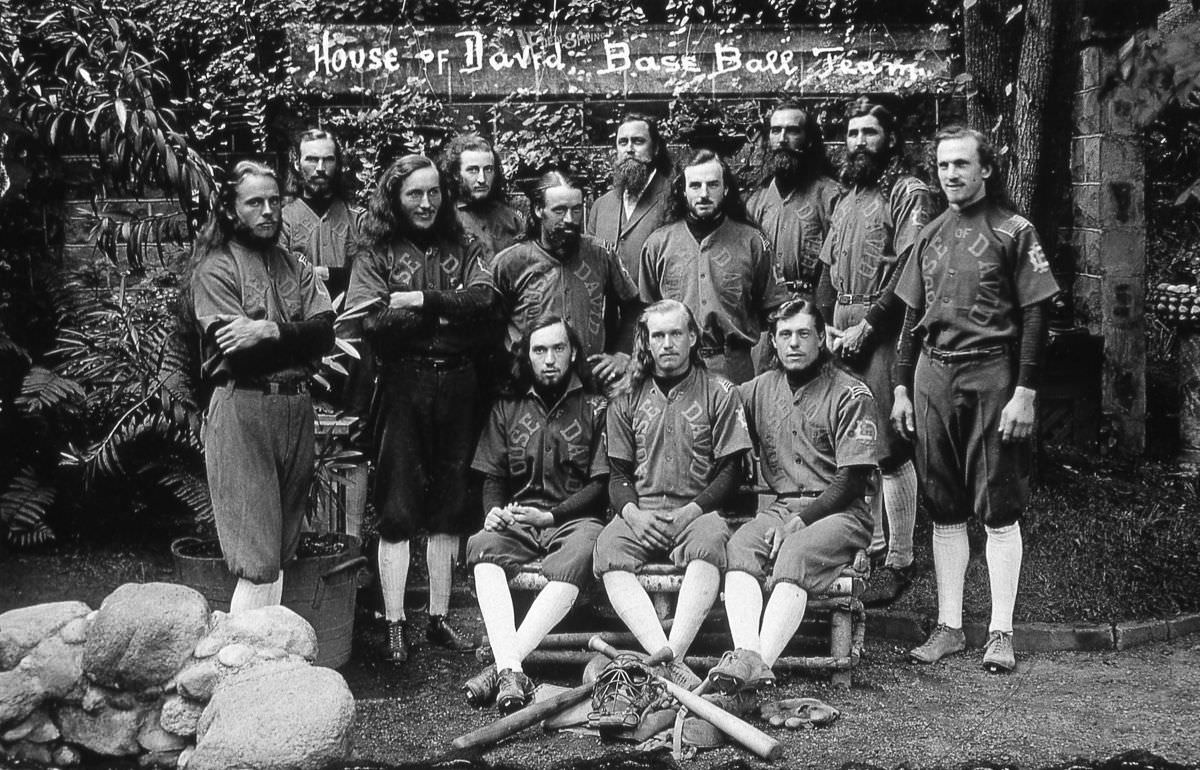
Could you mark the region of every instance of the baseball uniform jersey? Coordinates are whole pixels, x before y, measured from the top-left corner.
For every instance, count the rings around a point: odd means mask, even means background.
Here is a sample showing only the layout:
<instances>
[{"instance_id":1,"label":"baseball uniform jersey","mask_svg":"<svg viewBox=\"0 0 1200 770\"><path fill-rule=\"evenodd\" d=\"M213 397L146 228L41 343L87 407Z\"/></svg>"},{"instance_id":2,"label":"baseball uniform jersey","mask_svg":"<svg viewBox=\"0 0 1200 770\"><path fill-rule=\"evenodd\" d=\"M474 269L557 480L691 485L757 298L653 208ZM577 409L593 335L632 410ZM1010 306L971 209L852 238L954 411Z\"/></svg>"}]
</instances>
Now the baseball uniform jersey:
<instances>
[{"instance_id":1,"label":"baseball uniform jersey","mask_svg":"<svg viewBox=\"0 0 1200 770\"><path fill-rule=\"evenodd\" d=\"M805 286L810 293L815 284L820 269L820 255L835 204L841 192L838 183L827 177L819 177L804 187L794 190L785 197L781 195L774 180L754 192L747 202L748 213L762 229L772 245L780 275L787 284Z\"/></svg>"}]
</instances>

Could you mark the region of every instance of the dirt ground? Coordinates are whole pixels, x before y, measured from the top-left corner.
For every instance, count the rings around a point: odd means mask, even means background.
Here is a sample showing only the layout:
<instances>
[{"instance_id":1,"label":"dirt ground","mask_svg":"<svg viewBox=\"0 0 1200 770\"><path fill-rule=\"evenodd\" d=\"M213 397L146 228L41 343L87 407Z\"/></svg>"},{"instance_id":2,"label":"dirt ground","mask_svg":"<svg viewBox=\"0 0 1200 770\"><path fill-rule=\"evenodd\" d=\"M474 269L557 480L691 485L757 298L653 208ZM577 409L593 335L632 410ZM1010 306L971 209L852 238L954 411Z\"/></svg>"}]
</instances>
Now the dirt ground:
<instances>
[{"instance_id":1,"label":"dirt ground","mask_svg":"<svg viewBox=\"0 0 1200 770\"><path fill-rule=\"evenodd\" d=\"M774 767L841 767L848 763L910 768L999 766L1044 767L1077 759L1096 761L1133 749L1147 750L1179 764L1200 764L1200 635L1121 652L1023 655L1017 672L1009 676L993 676L981 670L977 649L932 667L915 667L903 661L903 650L885 642L868 642L867 654L849 691L834 690L818 677L787 676L771 697L817 696L842 710L842 718L831 728L800 733L767 729L785 744L786 759ZM430 760L445 754L453 737L495 720L495 710L475 711L463 704L458 685L480 667L474 656L419 648L408 665L398 670L380 659L384 635L360 612L352 661L341 670L359 702L354 757L393 764ZM56 599L82 599L94 607L119 583L172 579L172 565L164 550L99 550L63 548L48 554L0 552L0 610ZM602 744L594 737L573 735L547 736L533 729L484 753L487 762L526 768L546 768L629 749L625 746ZM745 752L729 748L703 753L684 767L701 769L740 765L768 767ZM457 594L451 618L466 630L482 632L469 598ZM536 680L571 686L577 682L578 670L533 671Z\"/></svg>"}]
</instances>

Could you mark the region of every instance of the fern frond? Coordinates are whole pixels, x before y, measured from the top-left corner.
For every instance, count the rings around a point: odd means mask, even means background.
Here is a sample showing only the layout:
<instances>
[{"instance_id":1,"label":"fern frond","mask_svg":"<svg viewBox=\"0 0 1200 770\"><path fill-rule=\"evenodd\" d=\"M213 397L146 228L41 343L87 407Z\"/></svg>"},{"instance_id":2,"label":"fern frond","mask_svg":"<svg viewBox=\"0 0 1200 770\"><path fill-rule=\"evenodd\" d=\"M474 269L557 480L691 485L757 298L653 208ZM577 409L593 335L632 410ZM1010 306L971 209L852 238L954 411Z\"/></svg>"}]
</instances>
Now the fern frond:
<instances>
[{"instance_id":1,"label":"fern frond","mask_svg":"<svg viewBox=\"0 0 1200 770\"><path fill-rule=\"evenodd\" d=\"M57 493L53 487L42 484L31 467L24 467L0 496L0 524L4 527L7 540L14 545L25 547L53 542L56 536L45 521L46 512L55 499Z\"/></svg>"},{"instance_id":2,"label":"fern frond","mask_svg":"<svg viewBox=\"0 0 1200 770\"><path fill-rule=\"evenodd\" d=\"M27 374L22 383L21 392L15 401L17 406L27 414L36 415L48 410L61 409L69 411L77 411L86 398L85 392L79 384L48 369L34 366Z\"/></svg>"}]
</instances>

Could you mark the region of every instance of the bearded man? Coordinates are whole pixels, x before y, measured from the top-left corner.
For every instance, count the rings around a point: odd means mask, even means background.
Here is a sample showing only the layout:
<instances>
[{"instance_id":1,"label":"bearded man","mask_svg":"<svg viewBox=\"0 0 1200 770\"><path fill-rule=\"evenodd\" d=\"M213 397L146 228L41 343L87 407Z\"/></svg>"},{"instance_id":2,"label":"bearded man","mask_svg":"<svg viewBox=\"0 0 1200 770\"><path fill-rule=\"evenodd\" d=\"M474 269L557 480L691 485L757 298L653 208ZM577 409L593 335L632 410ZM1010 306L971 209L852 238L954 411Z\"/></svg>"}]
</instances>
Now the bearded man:
<instances>
[{"instance_id":1,"label":"bearded man","mask_svg":"<svg viewBox=\"0 0 1200 770\"><path fill-rule=\"evenodd\" d=\"M261 164L245 160L237 164L221 188L217 205L195 245L195 266L190 283L203 356L202 373L213 389L204 428L205 459L218 537L226 563L237 580L230 606L231 614L280 603L282 594L282 568L295 556L314 472L314 414L307 382L321 356L332 347L334 313L327 293L312 268L279 246L281 197L276 172Z\"/></svg>"},{"instance_id":2,"label":"bearded man","mask_svg":"<svg viewBox=\"0 0 1200 770\"><path fill-rule=\"evenodd\" d=\"M816 298L830 330L831 348L871 389L879 414L878 466L882 477L882 513L877 515L870 554L883 565L873 574L863 600L869 607L890 604L911 583L912 540L917 508L917 484L912 445L890 423L894 389L897 341L904 316L903 304L895 293L895 286L920 231L932 215L932 195L927 185L911 173L904 158L903 141L895 116L884 107L859 98L849 109L845 137L847 154L841 178L848 191L838 202L821 256L825 265Z\"/></svg>"},{"instance_id":3,"label":"bearded man","mask_svg":"<svg viewBox=\"0 0 1200 770\"><path fill-rule=\"evenodd\" d=\"M499 156L489 142L477 134L463 134L452 139L445 149L441 170L444 177L454 182L450 188L459 219L465 231L482 241L493 255L513 244L523 235L524 227L521 215L506 203L505 178Z\"/></svg>"},{"instance_id":4,"label":"bearded man","mask_svg":"<svg viewBox=\"0 0 1200 770\"><path fill-rule=\"evenodd\" d=\"M548 312L563 317L581 337L581 355L599 386L609 389L627 373L639 309L637 288L614 249L580 232L583 208L583 193L576 181L561 171L548 171L536 181L530 191L530 213L526 239L496 255L493 267L494 280L508 314L508 348L513 351L535 320ZM619 318L618 335L608 336L604 322L606 308Z\"/></svg>"},{"instance_id":5,"label":"bearded man","mask_svg":"<svg viewBox=\"0 0 1200 770\"><path fill-rule=\"evenodd\" d=\"M762 229L772 244L781 276L791 294L812 297L821 267L820 254L840 189L833 177L834 170L826 154L819 123L811 119L806 108L797 100L788 99L780 102L772 109L764 139L766 155L761 173L760 186L747 201L747 213Z\"/></svg>"},{"instance_id":6,"label":"bearded man","mask_svg":"<svg viewBox=\"0 0 1200 770\"><path fill-rule=\"evenodd\" d=\"M639 272L640 298L648 304L665 299L679 300L697 316L702 333L699 350L708 370L739 384L754 377L751 349L766 326L768 315L788 297L778 281L773 252L761 230L748 222L735 179L727 164L713 151L700 148L682 158L673 185L672 222L653 233L643 248Z\"/></svg>"}]
</instances>

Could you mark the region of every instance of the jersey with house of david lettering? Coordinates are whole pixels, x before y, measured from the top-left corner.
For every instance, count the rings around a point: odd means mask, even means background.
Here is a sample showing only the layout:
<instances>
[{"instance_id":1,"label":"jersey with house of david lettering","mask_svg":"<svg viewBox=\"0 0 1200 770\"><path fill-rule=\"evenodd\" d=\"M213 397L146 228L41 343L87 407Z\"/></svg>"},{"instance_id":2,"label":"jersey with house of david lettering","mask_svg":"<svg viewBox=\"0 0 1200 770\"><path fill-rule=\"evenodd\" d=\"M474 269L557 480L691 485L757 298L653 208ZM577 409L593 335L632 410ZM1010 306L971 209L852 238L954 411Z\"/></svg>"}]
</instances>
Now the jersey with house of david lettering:
<instances>
[{"instance_id":1,"label":"jersey with house of david lettering","mask_svg":"<svg viewBox=\"0 0 1200 770\"><path fill-rule=\"evenodd\" d=\"M820 269L820 255L836 202L842 190L832 178L822 176L815 179L802 189L794 190L785 197L781 196L774 180L754 192L746 203L749 215L755 220L772 243L775 257L781 277L786 282L814 286Z\"/></svg>"},{"instance_id":2,"label":"jersey with house of david lettering","mask_svg":"<svg viewBox=\"0 0 1200 770\"><path fill-rule=\"evenodd\" d=\"M781 496L821 493L832 483L839 469L854 466L875 466L879 428L874 397L864 383L836 366L832 361L826 361L814 378L793 391L784 372L777 369L771 370L740 386L750 427L759 449L763 477L772 491ZM870 515L866 497L855 498L848 510Z\"/></svg>"},{"instance_id":3,"label":"jersey with house of david lettering","mask_svg":"<svg viewBox=\"0 0 1200 770\"><path fill-rule=\"evenodd\" d=\"M607 403L602 396L587 393L573 374L572 381L558 403L547 406L532 389L521 398L504 398L496 402L481 436L472 464L472 469L505 480L507 502L549 510L563 502L593 479L607 476L609 471L605 441ZM602 516L604 512L597 510L591 515Z\"/></svg>"},{"instance_id":4,"label":"jersey with house of david lettering","mask_svg":"<svg viewBox=\"0 0 1200 770\"><path fill-rule=\"evenodd\" d=\"M960 211L949 209L928 225L920 234L913 255L901 275L896 293L905 303L921 313L918 325L928 343L944 349L959 350L1014 341L1020 336L1019 309L1047 300L1060 290L1032 224L1023 217L984 199Z\"/></svg>"},{"instance_id":5,"label":"jersey with house of david lettering","mask_svg":"<svg viewBox=\"0 0 1200 770\"><path fill-rule=\"evenodd\" d=\"M848 191L838 202L833 213L829 231L821 253L821 260L829 267L831 283L838 294L873 295L882 291L890 279L900 255L911 247L931 216L932 198L928 187L915 177L907 176L895 180L887 198L880 187L858 188Z\"/></svg>"},{"instance_id":6,"label":"jersey with house of david lettering","mask_svg":"<svg viewBox=\"0 0 1200 770\"><path fill-rule=\"evenodd\" d=\"M509 318L507 345L513 351L527 329L544 313L553 313L567 320L579 335L585 356L606 352L605 307L606 296L625 303L638 297L637 289L615 250L584 234L574 254L561 261L549 253L535 240L522 241L497 254L493 265L493 276Z\"/></svg>"},{"instance_id":7,"label":"jersey with house of david lettering","mask_svg":"<svg viewBox=\"0 0 1200 770\"><path fill-rule=\"evenodd\" d=\"M665 396L652 378L648 377L610 404L608 420L608 449L610 458L635 463L635 491L640 498L663 497L668 501L664 507L680 507L690 502L707 487L719 460L750 448L751 442L739 393L733 384L700 368L694 368Z\"/></svg>"}]
</instances>

